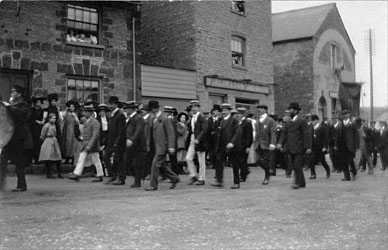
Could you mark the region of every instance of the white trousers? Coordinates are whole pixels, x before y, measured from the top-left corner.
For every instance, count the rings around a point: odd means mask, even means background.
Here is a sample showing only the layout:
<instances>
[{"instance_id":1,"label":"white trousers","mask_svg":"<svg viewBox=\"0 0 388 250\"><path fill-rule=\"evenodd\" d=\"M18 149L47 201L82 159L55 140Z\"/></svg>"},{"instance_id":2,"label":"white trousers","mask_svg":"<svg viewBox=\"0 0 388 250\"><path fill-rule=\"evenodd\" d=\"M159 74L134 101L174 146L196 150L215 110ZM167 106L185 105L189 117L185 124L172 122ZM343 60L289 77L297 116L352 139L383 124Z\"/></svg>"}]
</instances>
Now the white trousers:
<instances>
[{"instance_id":1,"label":"white trousers","mask_svg":"<svg viewBox=\"0 0 388 250\"><path fill-rule=\"evenodd\" d=\"M190 141L190 143L186 156L186 161L188 166L189 174L190 177L196 177L197 173L195 165L193 160L195 155L195 153L197 153L199 165L199 173L198 180L203 181L207 180L206 179L206 166L205 157L206 153L204 152L196 152L195 150L194 137L193 134Z\"/></svg>"},{"instance_id":2,"label":"white trousers","mask_svg":"<svg viewBox=\"0 0 388 250\"><path fill-rule=\"evenodd\" d=\"M97 152L88 153L84 151L82 151L79 156L77 164L75 169L73 173L79 176L81 176L83 172L85 164L86 158L89 157L90 157L91 162L93 163L96 168L97 173L97 177L103 176L103 172L102 165L100 159L99 153Z\"/></svg>"}]
</instances>

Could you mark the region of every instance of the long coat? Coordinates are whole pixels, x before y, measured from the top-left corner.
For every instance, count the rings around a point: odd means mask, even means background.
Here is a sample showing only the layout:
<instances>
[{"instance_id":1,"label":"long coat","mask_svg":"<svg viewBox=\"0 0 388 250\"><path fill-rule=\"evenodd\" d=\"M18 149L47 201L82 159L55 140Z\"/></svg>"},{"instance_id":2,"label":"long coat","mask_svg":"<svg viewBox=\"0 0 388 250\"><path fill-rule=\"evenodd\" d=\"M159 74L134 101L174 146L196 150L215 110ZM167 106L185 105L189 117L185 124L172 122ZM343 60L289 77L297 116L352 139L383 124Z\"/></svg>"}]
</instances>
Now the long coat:
<instances>
[{"instance_id":1,"label":"long coat","mask_svg":"<svg viewBox=\"0 0 388 250\"><path fill-rule=\"evenodd\" d=\"M171 119L167 118L162 112L159 117L155 117L151 123L150 135L149 138L150 142L146 144L149 145L153 148L156 155L163 155L167 154L169 148L175 148L175 134L174 129L171 122Z\"/></svg>"},{"instance_id":2,"label":"long coat","mask_svg":"<svg viewBox=\"0 0 388 250\"><path fill-rule=\"evenodd\" d=\"M132 153L146 151L146 140L144 132L145 122L142 116L136 113L133 117L130 117L127 123L126 130L126 139L132 140L133 144L128 150Z\"/></svg>"},{"instance_id":3,"label":"long coat","mask_svg":"<svg viewBox=\"0 0 388 250\"><path fill-rule=\"evenodd\" d=\"M198 114L197 119L194 125L194 132L193 130L192 125L192 121L193 117L189 119L188 126L188 135L186 141L186 150L188 149L190 142L192 133L193 134L194 133L194 138L198 140L200 142L199 143L195 145L195 150L201 152L205 151L207 142L206 138L207 130L207 121L203 115L202 114Z\"/></svg>"},{"instance_id":4,"label":"long coat","mask_svg":"<svg viewBox=\"0 0 388 250\"><path fill-rule=\"evenodd\" d=\"M359 146L359 133L357 128L355 124L351 122L349 122L346 126L343 121L342 124L341 129L335 143L335 144L339 151L348 151L353 153L354 155Z\"/></svg>"},{"instance_id":5,"label":"long coat","mask_svg":"<svg viewBox=\"0 0 388 250\"><path fill-rule=\"evenodd\" d=\"M245 119L239 123L239 137L241 144L241 149L244 153L246 148L250 148L252 144L253 140L253 129L251 121L247 119Z\"/></svg>"},{"instance_id":6,"label":"long coat","mask_svg":"<svg viewBox=\"0 0 388 250\"><path fill-rule=\"evenodd\" d=\"M100 150L99 138L100 132L100 123L92 116L86 121L84 125L84 129L82 133L83 142L82 143L83 145L82 150L83 150L88 146L90 147L90 151L87 152L99 152Z\"/></svg>"},{"instance_id":7,"label":"long coat","mask_svg":"<svg viewBox=\"0 0 388 250\"><path fill-rule=\"evenodd\" d=\"M328 148L329 141L328 132L325 126L319 125L318 128L314 129L313 132L313 140L312 147L313 151L317 152L321 152L323 148Z\"/></svg>"},{"instance_id":8,"label":"long coat","mask_svg":"<svg viewBox=\"0 0 388 250\"><path fill-rule=\"evenodd\" d=\"M109 121L108 131L108 135L106 143L106 147L107 149L111 149L115 147L122 148L124 148L125 144L125 134L126 118L123 112L119 109L114 115L110 117Z\"/></svg>"},{"instance_id":9,"label":"long coat","mask_svg":"<svg viewBox=\"0 0 388 250\"><path fill-rule=\"evenodd\" d=\"M73 115L70 111L67 111L64 117L64 124L62 136L62 155L64 158L67 157L73 157L75 152L74 150L76 142L74 127L77 123L77 122ZM78 114L73 114L76 115Z\"/></svg>"},{"instance_id":10,"label":"long coat","mask_svg":"<svg viewBox=\"0 0 388 250\"><path fill-rule=\"evenodd\" d=\"M241 142L239 141L238 130L239 124L238 120L230 115L230 116L227 120L223 119L221 120L219 130L219 134L218 132L215 148L216 148L216 152L225 150L227 152L225 153L239 152L241 149ZM234 147L230 149L226 149L227 143L231 143L235 146Z\"/></svg>"},{"instance_id":11,"label":"long coat","mask_svg":"<svg viewBox=\"0 0 388 250\"><path fill-rule=\"evenodd\" d=\"M305 119L301 118L299 114L293 122L292 118L285 126L284 132L281 136L280 140L280 144L284 145L285 150L292 154L299 154L303 153L308 149L312 149L312 137L311 132L307 123Z\"/></svg>"},{"instance_id":12,"label":"long coat","mask_svg":"<svg viewBox=\"0 0 388 250\"><path fill-rule=\"evenodd\" d=\"M275 122L271 117L267 116L261 123L259 119L258 119L255 126L256 126L256 141L258 141L261 149L268 150L270 145L276 145L276 126Z\"/></svg>"}]
</instances>

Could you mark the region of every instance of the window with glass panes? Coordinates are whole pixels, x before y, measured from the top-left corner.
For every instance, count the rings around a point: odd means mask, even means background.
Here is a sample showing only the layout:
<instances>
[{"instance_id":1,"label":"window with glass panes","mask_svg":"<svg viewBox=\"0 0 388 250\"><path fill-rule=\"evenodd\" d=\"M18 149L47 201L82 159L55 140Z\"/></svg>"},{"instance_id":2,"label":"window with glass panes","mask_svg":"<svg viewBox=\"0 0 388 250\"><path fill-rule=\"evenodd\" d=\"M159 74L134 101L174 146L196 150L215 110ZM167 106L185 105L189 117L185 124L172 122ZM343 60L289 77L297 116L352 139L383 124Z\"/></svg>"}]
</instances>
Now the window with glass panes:
<instances>
[{"instance_id":1,"label":"window with glass panes","mask_svg":"<svg viewBox=\"0 0 388 250\"><path fill-rule=\"evenodd\" d=\"M231 42L232 60L233 64L235 65L244 66L244 53L245 47L244 49L245 43L244 39L239 37L233 36Z\"/></svg>"},{"instance_id":2,"label":"window with glass panes","mask_svg":"<svg viewBox=\"0 0 388 250\"><path fill-rule=\"evenodd\" d=\"M243 1L239 1L233 0L231 1L232 5L232 11L236 12L240 14L245 14L245 2Z\"/></svg>"},{"instance_id":3,"label":"window with glass panes","mask_svg":"<svg viewBox=\"0 0 388 250\"><path fill-rule=\"evenodd\" d=\"M96 79L84 79L68 78L67 81L67 100L76 100L80 103L84 103L87 100L92 100L98 102L100 101L100 97L99 88L100 81Z\"/></svg>"},{"instance_id":4,"label":"window with glass panes","mask_svg":"<svg viewBox=\"0 0 388 250\"><path fill-rule=\"evenodd\" d=\"M98 44L98 40L99 36L98 37L99 23L99 14L97 8L88 7L76 5L68 4L67 13L67 36L74 36L74 40L68 40L69 41L82 42L94 44ZM97 38L94 42L93 37Z\"/></svg>"}]
</instances>

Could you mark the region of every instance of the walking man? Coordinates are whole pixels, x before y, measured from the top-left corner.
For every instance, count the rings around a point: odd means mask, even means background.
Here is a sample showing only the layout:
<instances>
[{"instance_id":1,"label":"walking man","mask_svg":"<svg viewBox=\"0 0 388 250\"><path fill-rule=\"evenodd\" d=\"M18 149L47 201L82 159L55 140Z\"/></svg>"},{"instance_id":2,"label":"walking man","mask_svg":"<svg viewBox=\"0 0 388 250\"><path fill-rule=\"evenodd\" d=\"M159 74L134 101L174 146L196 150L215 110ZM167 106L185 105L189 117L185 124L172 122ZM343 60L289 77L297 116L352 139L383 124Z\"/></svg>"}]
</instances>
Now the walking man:
<instances>
[{"instance_id":1,"label":"walking man","mask_svg":"<svg viewBox=\"0 0 388 250\"><path fill-rule=\"evenodd\" d=\"M89 157L96 168L97 176L92 182L103 182L103 170L99 155L100 147L99 137L100 135L100 124L94 116L95 109L92 105L88 105L83 107L83 115L88 119L85 123L81 138L82 140L82 150L79 156L78 161L73 172L66 177L72 180L78 181L82 175L86 159L89 155Z\"/></svg>"},{"instance_id":2,"label":"walking man","mask_svg":"<svg viewBox=\"0 0 388 250\"><path fill-rule=\"evenodd\" d=\"M303 165L304 154L310 155L311 151L312 143L312 138L309 127L306 121L300 114L301 109L298 103L290 103L288 108L290 117L291 118L289 122L287 122L285 127L284 132L281 136L280 143L276 146L281 149L283 144L285 149L288 153L289 159L289 163L291 167L294 171L294 183L291 187L294 189L304 188L306 185L304 174L302 169Z\"/></svg>"},{"instance_id":3,"label":"walking man","mask_svg":"<svg viewBox=\"0 0 388 250\"><path fill-rule=\"evenodd\" d=\"M207 122L204 116L200 112L200 104L198 100L194 100L190 102L192 116L188 123L188 136L186 142L186 151L187 149L186 160L190 177L189 185L196 183L196 185L204 185L206 178L206 163L205 159L206 153L206 140L207 126ZM199 174L197 179L197 172L196 167L194 163L194 158L195 154L197 154L199 165Z\"/></svg>"},{"instance_id":4,"label":"walking man","mask_svg":"<svg viewBox=\"0 0 388 250\"><path fill-rule=\"evenodd\" d=\"M155 153L152 164L151 169L151 176L150 187L144 189L147 191L156 191L158 188L158 180L159 176L160 168L162 168L166 177L171 180L172 184L170 189L174 189L179 181L178 177L171 169L167 164L164 164L167 153L173 154L175 151L175 133L170 119L168 118L161 112L159 102L155 100L150 100L148 106L154 117L152 122L150 131L151 135L149 137L150 141L146 144L152 147Z\"/></svg>"}]
</instances>

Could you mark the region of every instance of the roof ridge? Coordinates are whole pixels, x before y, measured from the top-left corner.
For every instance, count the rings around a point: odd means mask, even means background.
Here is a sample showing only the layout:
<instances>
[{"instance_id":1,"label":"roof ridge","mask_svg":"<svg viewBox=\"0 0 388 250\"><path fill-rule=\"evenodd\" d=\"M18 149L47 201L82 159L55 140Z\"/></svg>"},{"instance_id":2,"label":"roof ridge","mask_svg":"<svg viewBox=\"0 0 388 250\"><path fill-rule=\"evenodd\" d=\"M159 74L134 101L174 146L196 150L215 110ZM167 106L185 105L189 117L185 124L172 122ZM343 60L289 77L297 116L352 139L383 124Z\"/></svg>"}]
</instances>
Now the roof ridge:
<instances>
[{"instance_id":1,"label":"roof ridge","mask_svg":"<svg viewBox=\"0 0 388 250\"><path fill-rule=\"evenodd\" d=\"M318 8L330 5L334 5L335 7L336 3L328 3L326 4L325 4L313 6L297 9L289 10L281 12L273 13L271 14L274 15L282 14L286 13L293 12L301 11L309 9Z\"/></svg>"}]
</instances>

